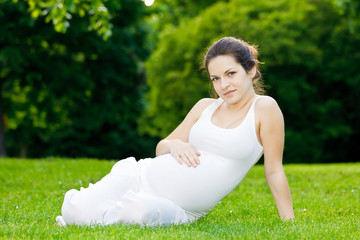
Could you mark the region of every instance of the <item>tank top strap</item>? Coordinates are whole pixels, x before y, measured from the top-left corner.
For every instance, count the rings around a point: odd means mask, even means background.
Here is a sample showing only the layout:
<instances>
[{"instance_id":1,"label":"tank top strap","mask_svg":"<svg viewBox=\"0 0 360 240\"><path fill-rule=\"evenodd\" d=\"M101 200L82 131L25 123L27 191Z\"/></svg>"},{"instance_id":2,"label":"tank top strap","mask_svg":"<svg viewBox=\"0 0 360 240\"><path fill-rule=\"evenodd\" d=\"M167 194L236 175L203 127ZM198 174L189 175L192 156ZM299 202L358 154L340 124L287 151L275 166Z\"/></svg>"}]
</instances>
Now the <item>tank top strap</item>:
<instances>
[{"instance_id":1,"label":"tank top strap","mask_svg":"<svg viewBox=\"0 0 360 240\"><path fill-rule=\"evenodd\" d=\"M258 99L262 98L261 97L260 95L257 95L253 101L248 112L245 120L243 121L250 121L251 126L254 128L255 128L255 105Z\"/></svg>"},{"instance_id":2,"label":"tank top strap","mask_svg":"<svg viewBox=\"0 0 360 240\"><path fill-rule=\"evenodd\" d=\"M216 109L222 104L224 100L220 98L217 99L206 108L205 109L201 115L200 118L210 118L210 120L212 116Z\"/></svg>"},{"instance_id":3,"label":"tank top strap","mask_svg":"<svg viewBox=\"0 0 360 240\"><path fill-rule=\"evenodd\" d=\"M256 96L253 102L252 103L252 104L250 108L250 109L254 109L255 108L255 104L258 99L262 97L261 95L256 95Z\"/></svg>"},{"instance_id":4,"label":"tank top strap","mask_svg":"<svg viewBox=\"0 0 360 240\"><path fill-rule=\"evenodd\" d=\"M211 119L214 113L218 108L224 101L222 98L218 98L206 108L203 112L200 117L202 119L207 119L211 121ZM259 95L257 95L253 101L244 120L244 122L249 121L251 122L251 125L255 126L255 104L258 99L262 97Z\"/></svg>"}]
</instances>

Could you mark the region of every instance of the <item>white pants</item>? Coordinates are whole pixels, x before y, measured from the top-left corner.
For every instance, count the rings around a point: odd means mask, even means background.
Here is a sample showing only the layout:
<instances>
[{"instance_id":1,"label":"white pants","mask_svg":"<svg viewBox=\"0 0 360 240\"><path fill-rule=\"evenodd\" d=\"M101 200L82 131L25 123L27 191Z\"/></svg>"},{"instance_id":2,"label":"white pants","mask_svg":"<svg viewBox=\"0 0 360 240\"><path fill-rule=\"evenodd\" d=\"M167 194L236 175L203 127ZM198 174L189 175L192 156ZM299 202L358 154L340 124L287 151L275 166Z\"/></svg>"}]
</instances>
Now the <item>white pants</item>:
<instances>
[{"instance_id":1,"label":"white pants","mask_svg":"<svg viewBox=\"0 0 360 240\"><path fill-rule=\"evenodd\" d=\"M115 223L130 224L138 224L152 226L175 224L179 224L189 222L184 210L167 199L161 198L143 190L141 183L140 170L138 164L134 158L127 158L116 163L109 174L95 184L90 184L88 188L81 188L80 191L73 189L66 193L62 207L62 216L66 224L82 225L99 224L111 224Z\"/></svg>"}]
</instances>

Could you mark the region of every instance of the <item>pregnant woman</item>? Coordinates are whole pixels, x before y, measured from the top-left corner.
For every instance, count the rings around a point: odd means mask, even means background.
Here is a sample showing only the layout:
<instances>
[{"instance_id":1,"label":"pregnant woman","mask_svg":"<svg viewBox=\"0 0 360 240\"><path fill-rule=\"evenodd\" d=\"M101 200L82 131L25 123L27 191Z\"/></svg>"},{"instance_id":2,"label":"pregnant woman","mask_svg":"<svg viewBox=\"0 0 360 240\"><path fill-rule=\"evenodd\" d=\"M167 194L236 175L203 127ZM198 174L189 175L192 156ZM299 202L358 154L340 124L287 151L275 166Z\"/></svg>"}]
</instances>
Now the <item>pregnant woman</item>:
<instances>
[{"instance_id":1,"label":"pregnant woman","mask_svg":"<svg viewBox=\"0 0 360 240\"><path fill-rule=\"evenodd\" d=\"M290 219L294 218L290 193L282 164L284 137L284 123L281 111L274 99L257 93L263 92L259 83L260 73L258 67L257 52L256 48L242 40L231 37L225 37L214 43L208 50L204 59L204 67L209 75L218 99L202 99L196 103L180 125L167 137L159 142L156 148L156 157L137 161L132 157L116 162L110 173L98 182L80 190L72 189L66 193L62 207L62 216L57 217L58 224L62 226L71 225L110 224L118 223L127 224L139 224L152 226L187 223L194 221L206 215L216 204L236 187L264 153L264 168L267 181L273 196L281 219Z\"/></svg>"}]
</instances>

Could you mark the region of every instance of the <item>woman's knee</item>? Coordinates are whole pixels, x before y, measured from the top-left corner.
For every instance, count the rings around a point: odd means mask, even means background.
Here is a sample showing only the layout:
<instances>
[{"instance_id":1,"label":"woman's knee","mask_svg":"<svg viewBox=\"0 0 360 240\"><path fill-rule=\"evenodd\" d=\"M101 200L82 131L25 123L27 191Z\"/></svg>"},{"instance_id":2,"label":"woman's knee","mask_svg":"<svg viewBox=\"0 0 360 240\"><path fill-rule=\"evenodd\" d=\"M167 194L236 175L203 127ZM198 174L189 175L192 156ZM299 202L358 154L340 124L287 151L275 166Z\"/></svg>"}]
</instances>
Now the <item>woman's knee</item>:
<instances>
[{"instance_id":1,"label":"woman's knee","mask_svg":"<svg viewBox=\"0 0 360 240\"><path fill-rule=\"evenodd\" d=\"M160 198L148 202L145 204L143 213L141 217L141 221L146 225L153 226L162 225L179 224L187 222L187 217L184 210L169 200Z\"/></svg>"},{"instance_id":2,"label":"woman's knee","mask_svg":"<svg viewBox=\"0 0 360 240\"><path fill-rule=\"evenodd\" d=\"M128 224L137 224L151 226L155 226L164 225L185 223L187 219L185 211L168 200L149 195L146 195L139 193L128 192L125 197L114 206L105 214L104 218L105 224L119 223Z\"/></svg>"},{"instance_id":3,"label":"woman's knee","mask_svg":"<svg viewBox=\"0 0 360 240\"><path fill-rule=\"evenodd\" d=\"M87 209L87 204L83 201L79 195L81 195L81 192L77 190L73 189L68 191L65 195L64 200L62 207L62 215L67 225L68 224L72 224L79 225L91 223L87 220L89 220L89 209Z\"/></svg>"}]
</instances>

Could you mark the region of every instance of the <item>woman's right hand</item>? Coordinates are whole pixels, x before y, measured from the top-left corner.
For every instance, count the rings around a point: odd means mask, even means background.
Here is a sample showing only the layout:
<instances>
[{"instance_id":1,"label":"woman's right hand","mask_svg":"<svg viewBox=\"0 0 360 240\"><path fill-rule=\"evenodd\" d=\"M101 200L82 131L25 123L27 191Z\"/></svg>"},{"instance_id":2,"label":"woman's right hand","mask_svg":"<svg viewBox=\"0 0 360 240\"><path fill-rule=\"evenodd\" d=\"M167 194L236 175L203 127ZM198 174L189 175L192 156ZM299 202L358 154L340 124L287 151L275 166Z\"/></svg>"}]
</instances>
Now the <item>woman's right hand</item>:
<instances>
[{"instance_id":1,"label":"woman's right hand","mask_svg":"<svg viewBox=\"0 0 360 240\"><path fill-rule=\"evenodd\" d=\"M173 140L170 140L168 143L169 148L172 155L178 162L180 164L181 164L185 163L188 167L192 166L195 167L200 164L199 158L200 154L191 144L182 141L177 139Z\"/></svg>"}]
</instances>

